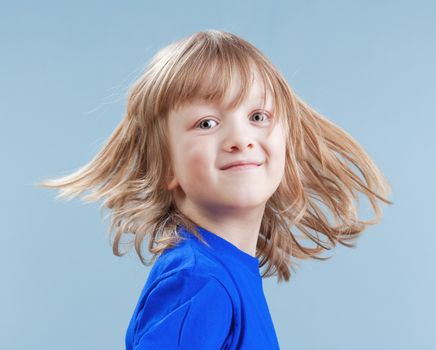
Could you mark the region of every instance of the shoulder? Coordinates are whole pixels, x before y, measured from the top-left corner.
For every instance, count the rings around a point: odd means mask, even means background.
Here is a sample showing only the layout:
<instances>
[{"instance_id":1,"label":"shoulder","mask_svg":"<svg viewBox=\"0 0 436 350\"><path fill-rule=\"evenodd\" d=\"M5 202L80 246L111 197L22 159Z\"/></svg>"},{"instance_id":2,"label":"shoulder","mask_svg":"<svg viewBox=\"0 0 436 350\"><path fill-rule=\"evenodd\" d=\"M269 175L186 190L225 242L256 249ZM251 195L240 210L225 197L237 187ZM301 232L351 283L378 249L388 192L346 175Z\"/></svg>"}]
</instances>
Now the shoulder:
<instances>
[{"instance_id":1,"label":"shoulder","mask_svg":"<svg viewBox=\"0 0 436 350\"><path fill-rule=\"evenodd\" d=\"M213 256L206 253L201 249L199 249L198 243L194 243L189 240L182 241L176 246L165 251L159 256L151 270L149 276L150 282L154 281L156 283L171 276L181 275L199 279L204 278L204 276L214 276L217 280L222 280L222 276L226 273L222 264Z\"/></svg>"},{"instance_id":2,"label":"shoulder","mask_svg":"<svg viewBox=\"0 0 436 350\"><path fill-rule=\"evenodd\" d=\"M195 265L172 271L157 279L149 289L149 294L161 294L163 290L168 290L168 293L173 293L179 296L194 296L198 294L204 295L207 292L218 294L223 297L228 297L228 293L223 283L216 276L198 268L198 265Z\"/></svg>"}]
</instances>

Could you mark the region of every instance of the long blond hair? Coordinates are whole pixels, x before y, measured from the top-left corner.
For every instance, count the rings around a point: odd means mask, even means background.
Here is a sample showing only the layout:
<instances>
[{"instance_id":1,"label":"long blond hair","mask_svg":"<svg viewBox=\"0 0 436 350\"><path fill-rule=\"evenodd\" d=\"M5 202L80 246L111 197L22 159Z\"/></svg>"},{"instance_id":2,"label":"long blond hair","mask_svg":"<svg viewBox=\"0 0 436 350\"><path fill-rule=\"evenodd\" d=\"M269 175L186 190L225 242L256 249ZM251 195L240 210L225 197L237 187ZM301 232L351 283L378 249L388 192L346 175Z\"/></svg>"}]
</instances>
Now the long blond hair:
<instances>
[{"instance_id":1,"label":"long blond hair","mask_svg":"<svg viewBox=\"0 0 436 350\"><path fill-rule=\"evenodd\" d=\"M87 202L103 199L102 207L112 209L109 236L114 228L113 253L121 257L129 251L121 252L119 246L123 234L133 234L136 253L144 265L152 265L158 255L168 248L173 247L182 239L177 232L177 225L184 225L203 242L194 222L180 212L175 205L172 194L166 187L171 162L167 135L167 116L171 109L199 97L209 102L221 102L225 96L234 73L238 72L241 79L241 88L234 102L239 105L249 90L253 65L257 68L266 87L272 95L276 113L287 133L285 173L279 186L266 204L258 238L256 254L262 266L268 264L261 277L278 276L278 281L290 279L295 260L290 258L325 260L319 255L340 243L348 247L355 247L353 242L366 227L380 221L382 213L376 199L392 204L386 197L392 189L386 179L362 147L349 134L316 111L295 94L279 71L256 47L234 34L217 30L205 30L176 41L158 51L148 64L147 68L129 89L127 107L123 119L95 157L90 162L69 175L41 182L37 186L60 189L57 198L72 199L86 190L92 191L82 199ZM357 210L359 192L368 197L376 217L368 221L360 220ZM152 261L146 261L140 251L144 237L149 236L148 249L152 254ZM302 233L300 238L314 241L316 247L304 247L293 230L293 226ZM323 204L333 216L334 224L330 223L318 204ZM320 239L320 234L326 237L326 242ZM361 179L353 166L363 175Z\"/></svg>"}]
</instances>

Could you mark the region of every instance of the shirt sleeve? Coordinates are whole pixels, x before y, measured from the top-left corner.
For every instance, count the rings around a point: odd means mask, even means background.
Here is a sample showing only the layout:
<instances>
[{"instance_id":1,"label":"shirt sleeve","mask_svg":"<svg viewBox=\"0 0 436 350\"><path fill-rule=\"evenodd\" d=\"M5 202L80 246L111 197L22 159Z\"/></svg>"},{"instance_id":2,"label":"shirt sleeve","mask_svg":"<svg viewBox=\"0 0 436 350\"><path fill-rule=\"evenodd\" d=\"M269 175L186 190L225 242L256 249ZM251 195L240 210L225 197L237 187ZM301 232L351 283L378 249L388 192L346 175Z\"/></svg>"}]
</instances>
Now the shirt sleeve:
<instances>
[{"instance_id":1,"label":"shirt sleeve","mask_svg":"<svg viewBox=\"0 0 436 350\"><path fill-rule=\"evenodd\" d=\"M226 289L214 276L197 276L189 270L182 270L158 282L147 295L142 307L138 314L134 340L134 350L165 349L169 350L174 349L218 349L222 348L231 329L233 308L230 297Z\"/></svg>"}]
</instances>

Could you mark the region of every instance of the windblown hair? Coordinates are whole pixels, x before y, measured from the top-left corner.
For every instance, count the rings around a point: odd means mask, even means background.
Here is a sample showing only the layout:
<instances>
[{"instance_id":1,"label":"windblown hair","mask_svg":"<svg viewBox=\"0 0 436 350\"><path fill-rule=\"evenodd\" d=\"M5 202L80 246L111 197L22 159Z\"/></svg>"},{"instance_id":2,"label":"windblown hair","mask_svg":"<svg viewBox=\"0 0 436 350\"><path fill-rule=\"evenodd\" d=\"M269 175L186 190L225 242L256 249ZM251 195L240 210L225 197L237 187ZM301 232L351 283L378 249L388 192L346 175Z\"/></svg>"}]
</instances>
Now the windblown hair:
<instances>
[{"instance_id":1,"label":"windblown hair","mask_svg":"<svg viewBox=\"0 0 436 350\"><path fill-rule=\"evenodd\" d=\"M278 282L289 281L295 260L290 258L326 260L319 255L340 243L348 247L355 247L354 242L368 225L377 224L383 215L376 199L392 204L386 197L391 191L389 183L362 147L349 134L316 111L295 94L282 75L260 50L234 34L217 30L206 30L176 41L158 51L148 64L146 70L129 88L126 112L123 119L95 157L87 164L71 174L57 179L40 182L38 186L60 189L57 198L72 199L86 190L92 191L82 199L87 202L104 199L101 207L112 209L109 236L115 228L115 236L111 246L116 257L126 255L119 248L122 235L133 234L135 250L144 265L151 265L161 252L176 245L182 238L177 231L177 225L183 225L205 244L193 221L180 212L175 204L172 193L166 187L171 165L167 125L169 111L196 99L220 103L224 100L235 73L240 75L241 88L233 104L237 106L248 94L254 67L258 71L265 87L273 97L275 114L287 132L285 172L279 187L267 201L260 229L256 252L261 267L267 264L261 277L278 276ZM358 213L359 193L367 195L376 217L368 221L360 220ZM147 262L141 252L142 241L147 236L152 260ZM312 240L316 247L305 247L297 238L294 228L302 233L300 239ZM325 205L335 222L330 223L319 204ZM362 174L363 179L359 177L356 169Z\"/></svg>"}]
</instances>

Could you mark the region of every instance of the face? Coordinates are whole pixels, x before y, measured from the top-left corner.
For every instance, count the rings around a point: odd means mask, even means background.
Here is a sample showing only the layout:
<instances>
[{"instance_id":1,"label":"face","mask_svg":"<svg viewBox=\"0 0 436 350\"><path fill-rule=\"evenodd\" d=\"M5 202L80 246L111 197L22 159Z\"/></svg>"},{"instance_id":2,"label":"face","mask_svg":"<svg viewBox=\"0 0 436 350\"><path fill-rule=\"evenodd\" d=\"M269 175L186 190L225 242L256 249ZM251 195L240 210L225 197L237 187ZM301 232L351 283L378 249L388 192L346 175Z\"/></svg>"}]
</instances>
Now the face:
<instances>
[{"instance_id":1,"label":"face","mask_svg":"<svg viewBox=\"0 0 436 350\"><path fill-rule=\"evenodd\" d=\"M283 176L285 163L285 134L282 124L278 123L273 127L272 118L279 118L271 114L273 108L271 95L267 95L266 105L262 104L263 87L255 74L249 95L243 103L235 109L225 109L236 93L238 85L234 85L223 105L206 104L201 102L186 104L177 110L171 111L168 117L168 129L173 173L168 182L168 189L172 191L178 208L201 209L210 212L234 212L263 207L279 185ZM225 169L230 163L239 161L253 162L253 164Z\"/></svg>"}]
</instances>

